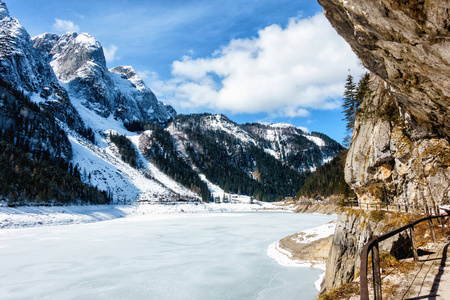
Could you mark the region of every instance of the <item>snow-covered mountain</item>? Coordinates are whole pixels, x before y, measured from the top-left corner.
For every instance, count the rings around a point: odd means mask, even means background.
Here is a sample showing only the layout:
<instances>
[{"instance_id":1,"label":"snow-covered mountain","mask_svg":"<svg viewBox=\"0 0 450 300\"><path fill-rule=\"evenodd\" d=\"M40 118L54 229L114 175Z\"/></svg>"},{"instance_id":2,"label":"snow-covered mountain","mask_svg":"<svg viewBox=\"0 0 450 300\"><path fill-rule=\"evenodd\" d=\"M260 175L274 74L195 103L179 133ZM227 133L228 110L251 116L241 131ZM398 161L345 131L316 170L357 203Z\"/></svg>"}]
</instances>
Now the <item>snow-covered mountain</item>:
<instances>
[{"instance_id":1,"label":"snow-covered mountain","mask_svg":"<svg viewBox=\"0 0 450 300\"><path fill-rule=\"evenodd\" d=\"M242 193L264 199L274 199L282 195L294 195L299 186L303 183L309 172L338 154L343 149L340 145L325 135L314 133L309 134L288 124L278 124L264 125L259 123L239 125L222 115L200 114L196 115L180 115L169 125L168 129L175 141L175 145L183 157L188 161L213 184L233 193Z\"/></svg>"},{"instance_id":2,"label":"snow-covered mountain","mask_svg":"<svg viewBox=\"0 0 450 300\"><path fill-rule=\"evenodd\" d=\"M85 131L84 123L70 101L67 91L61 86L51 67L45 54L33 47L33 43L29 35L23 26L14 18L10 16L5 3L0 1L0 75L2 79L10 83L17 89L23 91L34 100L50 111L59 119L67 123L69 127L81 133Z\"/></svg>"},{"instance_id":3,"label":"snow-covered mountain","mask_svg":"<svg viewBox=\"0 0 450 300\"><path fill-rule=\"evenodd\" d=\"M97 112L101 116L106 118L112 115L116 118L125 121L140 120L165 124L176 116L176 112L171 106L161 103L139 77L131 66L121 66L108 70L102 46L96 39L85 33L78 34L73 32L59 36L54 34L46 33L33 38L34 47L40 50L43 56L45 55L58 79L67 89L71 98L79 101L86 107Z\"/></svg>"},{"instance_id":4,"label":"snow-covered mountain","mask_svg":"<svg viewBox=\"0 0 450 300\"><path fill-rule=\"evenodd\" d=\"M140 120L165 124L176 116L175 110L170 106L158 101L153 93L138 76L132 67L118 67L111 70L107 69L103 50L99 42L87 34L68 33L61 36L47 33L31 39L24 27L14 18L10 16L5 3L0 0L0 76L5 87L0 99L0 134L18 145L26 144L27 149L31 146L40 151L49 149L50 160L69 159L68 163L78 168L84 181L113 194L116 201L141 199L148 200L172 200L180 198L199 198L196 194L174 181L151 164L141 155L139 169L133 168L123 162L105 133L111 129L126 136L135 143L137 154L139 135L126 130L123 125L123 121ZM32 102L40 106L42 113L36 112ZM22 100L21 93L30 98L32 103ZM18 115L12 115L11 107L18 110ZM95 135L95 143L91 142ZM65 136L59 135L65 131Z\"/></svg>"},{"instance_id":5,"label":"snow-covered mountain","mask_svg":"<svg viewBox=\"0 0 450 300\"><path fill-rule=\"evenodd\" d=\"M2 77L12 83L14 86L22 88L28 91L38 93L46 89L51 91L52 85L57 84L57 80L51 68L47 63L44 57L34 48L29 35L23 26L15 19L10 16L7 8L5 2L0 2L0 73Z\"/></svg>"},{"instance_id":6,"label":"snow-covered mountain","mask_svg":"<svg viewBox=\"0 0 450 300\"><path fill-rule=\"evenodd\" d=\"M0 138L27 152L31 151L35 157L46 156L68 169L83 181L113 195L114 201L172 201L182 199L209 199L211 187L229 193L243 194L266 200L272 200L280 196L294 195L304 181L309 172L339 153L341 146L323 134L306 132L287 124L249 124L239 125L222 115L203 114L178 116L172 107L159 101L131 66L119 66L108 70L102 46L95 38L85 33L68 33L61 35L47 33L31 38L18 21L10 16L5 3L0 1ZM114 143L111 135L120 136Z\"/></svg>"}]
</instances>

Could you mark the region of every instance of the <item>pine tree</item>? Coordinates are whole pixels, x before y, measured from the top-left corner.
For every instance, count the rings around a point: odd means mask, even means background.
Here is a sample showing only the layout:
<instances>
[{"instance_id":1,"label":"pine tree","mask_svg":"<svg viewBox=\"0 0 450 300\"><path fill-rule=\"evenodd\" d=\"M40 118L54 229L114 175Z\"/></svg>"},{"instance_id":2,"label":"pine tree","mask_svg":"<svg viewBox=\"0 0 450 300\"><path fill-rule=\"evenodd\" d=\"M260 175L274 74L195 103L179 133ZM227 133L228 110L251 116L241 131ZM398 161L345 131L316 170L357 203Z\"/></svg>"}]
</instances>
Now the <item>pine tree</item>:
<instances>
[{"instance_id":1,"label":"pine tree","mask_svg":"<svg viewBox=\"0 0 450 300\"><path fill-rule=\"evenodd\" d=\"M356 85L353 80L353 76L349 74L346 81L344 94L343 98L344 102L342 106L344 115L344 121L346 121L346 135L343 141L344 146L349 147L351 141L351 137L355 121L357 109L359 108L364 98L369 92L369 75L367 72Z\"/></svg>"},{"instance_id":2,"label":"pine tree","mask_svg":"<svg viewBox=\"0 0 450 300\"><path fill-rule=\"evenodd\" d=\"M343 120L346 121L346 135L344 139L344 146L348 147L350 143L351 135L355 119L355 114L356 110L355 106L356 90L356 86L353 80L353 76L349 74L346 81L344 95L343 99L344 103L342 104L344 116L345 116Z\"/></svg>"},{"instance_id":3,"label":"pine tree","mask_svg":"<svg viewBox=\"0 0 450 300\"><path fill-rule=\"evenodd\" d=\"M358 85L356 89L355 98L355 102L356 108L359 108L362 102L367 95L370 94L369 84L369 80L370 78L369 73L365 73L367 74L364 74L360 81L359 80Z\"/></svg>"}]
</instances>

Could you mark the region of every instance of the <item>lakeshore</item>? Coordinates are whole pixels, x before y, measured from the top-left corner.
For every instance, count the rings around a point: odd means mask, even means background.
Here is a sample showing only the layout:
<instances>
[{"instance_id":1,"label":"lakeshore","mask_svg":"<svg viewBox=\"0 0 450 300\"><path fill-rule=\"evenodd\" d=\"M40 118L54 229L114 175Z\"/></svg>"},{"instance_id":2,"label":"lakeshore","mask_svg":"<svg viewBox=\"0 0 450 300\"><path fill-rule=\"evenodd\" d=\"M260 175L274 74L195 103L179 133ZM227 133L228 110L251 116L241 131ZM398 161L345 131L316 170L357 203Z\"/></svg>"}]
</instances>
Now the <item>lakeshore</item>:
<instances>
[{"instance_id":1,"label":"lakeshore","mask_svg":"<svg viewBox=\"0 0 450 300\"><path fill-rule=\"evenodd\" d=\"M167 204L124 205L104 205L64 206L34 206L10 207L0 206L0 229L64 225L99 222L139 215L156 215L177 214L210 213L241 211L250 211L276 209L276 207L269 203L254 204L240 203L236 204L226 203L216 204L198 203L176 204L167 203Z\"/></svg>"},{"instance_id":2,"label":"lakeshore","mask_svg":"<svg viewBox=\"0 0 450 300\"><path fill-rule=\"evenodd\" d=\"M323 272L315 283L315 287L319 291L325 276L326 265L327 259L329 254L336 225L336 219L327 223L317 227L307 229L297 233L290 235L271 244L268 248L267 255L277 261L280 265L294 267L311 267L323 270ZM329 205L300 205L293 210L298 213L313 214L336 215L337 207Z\"/></svg>"}]
</instances>

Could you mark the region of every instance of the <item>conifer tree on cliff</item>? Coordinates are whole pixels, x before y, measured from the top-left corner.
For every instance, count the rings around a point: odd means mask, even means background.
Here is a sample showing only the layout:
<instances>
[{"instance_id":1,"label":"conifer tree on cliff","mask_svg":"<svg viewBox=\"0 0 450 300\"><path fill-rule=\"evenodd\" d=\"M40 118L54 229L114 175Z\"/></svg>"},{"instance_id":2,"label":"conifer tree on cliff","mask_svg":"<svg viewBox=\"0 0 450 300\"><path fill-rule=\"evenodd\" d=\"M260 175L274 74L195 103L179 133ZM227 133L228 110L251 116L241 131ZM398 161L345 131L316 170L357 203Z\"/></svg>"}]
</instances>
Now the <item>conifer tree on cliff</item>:
<instances>
[{"instance_id":1,"label":"conifer tree on cliff","mask_svg":"<svg viewBox=\"0 0 450 300\"><path fill-rule=\"evenodd\" d=\"M344 146L348 148L350 145L352 133L355 121L356 114L357 110L360 106L364 98L369 92L369 75L367 72L356 85L353 80L353 76L349 74L346 81L344 94L343 98L344 102L342 106L344 115L345 116L343 120L346 121L346 135L343 142Z\"/></svg>"}]
</instances>

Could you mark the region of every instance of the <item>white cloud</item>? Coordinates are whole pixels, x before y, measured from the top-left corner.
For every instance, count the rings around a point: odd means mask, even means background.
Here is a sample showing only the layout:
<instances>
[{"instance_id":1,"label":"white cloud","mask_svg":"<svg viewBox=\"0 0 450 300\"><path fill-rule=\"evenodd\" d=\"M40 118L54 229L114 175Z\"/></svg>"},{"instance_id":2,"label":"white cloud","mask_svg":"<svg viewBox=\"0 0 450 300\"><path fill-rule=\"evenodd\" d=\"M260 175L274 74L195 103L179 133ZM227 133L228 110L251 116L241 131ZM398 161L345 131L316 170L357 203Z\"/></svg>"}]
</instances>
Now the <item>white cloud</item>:
<instances>
[{"instance_id":1,"label":"white cloud","mask_svg":"<svg viewBox=\"0 0 450 300\"><path fill-rule=\"evenodd\" d=\"M106 61L109 62L111 62L117 59L116 54L116 53L118 49L119 48L114 45L110 45L109 47L103 47L103 49Z\"/></svg>"},{"instance_id":2,"label":"white cloud","mask_svg":"<svg viewBox=\"0 0 450 300\"><path fill-rule=\"evenodd\" d=\"M75 24L71 21L58 19L59 18L55 18L55 23L53 24L53 28L58 32L66 33L67 32L79 32L80 30L79 26Z\"/></svg>"},{"instance_id":3,"label":"white cloud","mask_svg":"<svg viewBox=\"0 0 450 300\"><path fill-rule=\"evenodd\" d=\"M271 25L259 31L258 38L232 40L228 45L217 51L209 58L194 58L186 56L179 61L175 61L172 66L173 79L165 82L155 81L151 83L154 90L168 102L185 109L195 109L206 108L235 113L266 113L272 115L289 117L308 116L310 109L333 109L340 106L340 98L344 89L344 83L350 68L354 77L364 73L356 57L344 40L336 33L322 13L313 17L305 19L292 18L287 27L283 28L278 25Z\"/></svg>"}]
</instances>

